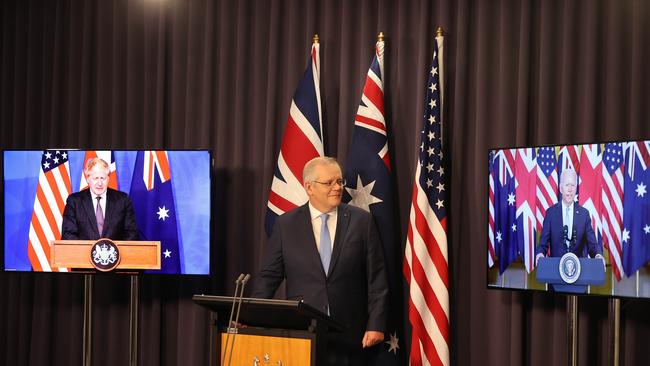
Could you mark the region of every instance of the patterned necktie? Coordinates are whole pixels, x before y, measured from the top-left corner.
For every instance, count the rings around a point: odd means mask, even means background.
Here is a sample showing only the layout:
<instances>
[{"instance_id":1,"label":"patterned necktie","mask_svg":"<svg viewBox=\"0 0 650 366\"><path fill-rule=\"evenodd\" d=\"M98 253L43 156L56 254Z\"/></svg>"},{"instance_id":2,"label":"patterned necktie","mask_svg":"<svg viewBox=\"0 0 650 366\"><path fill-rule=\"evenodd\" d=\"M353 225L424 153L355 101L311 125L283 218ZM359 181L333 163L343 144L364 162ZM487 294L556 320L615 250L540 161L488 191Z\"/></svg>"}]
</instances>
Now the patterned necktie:
<instances>
[{"instance_id":1,"label":"patterned necktie","mask_svg":"<svg viewBox=\"0 0 650 366\"><path fill-rule=\"evenodd\" d=\"M320 255L322 264L326 275L327 275L331 258L331 240L329 230L327 225L327 221L330 215L327 214L321 214L320 217L322 221L320 236Z\"/></svg>"},{"instance_id":2,"label":"patterned necktie","mask_svg":"<svg viewBox=\"0 0 650 366\"><path fill-rule=\"evenodd\" d=\"M101 198L101 196L97 196L96 199L97 199L96 216L97 226L100 237L102 236L103 227L104 223L104 217L100 202Z\"/></svg>"}]
</instances>

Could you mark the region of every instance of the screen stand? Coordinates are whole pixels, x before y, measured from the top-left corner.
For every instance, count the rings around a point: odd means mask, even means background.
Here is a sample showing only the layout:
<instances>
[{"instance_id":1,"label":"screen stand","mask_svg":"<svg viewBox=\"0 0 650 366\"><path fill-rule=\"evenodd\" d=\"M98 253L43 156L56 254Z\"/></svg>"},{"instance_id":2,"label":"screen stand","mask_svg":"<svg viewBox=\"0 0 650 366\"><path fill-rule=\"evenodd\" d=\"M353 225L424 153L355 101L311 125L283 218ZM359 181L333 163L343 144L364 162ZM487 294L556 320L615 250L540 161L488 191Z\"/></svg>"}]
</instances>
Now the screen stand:
<instances>
[{"instance_id":1,"label":"screen stand","mask_svg":"<svg viewBox=\"0 0 650 366\"><path fill-rule=\"evenodd\" d=\"M577 295L567 295L567 342L569 346L568 353L568 365L573 366L577 366L577 355L578 333L578 299Z\"/></svg>"},{"instance_id":2,"label":"screen stand","mask_svg":"<svg viewBox=\"0 0 650 366\"><path fill-rule=\"evenodd\" d=\"M84 274L84 305L83 328L83 366L92 366L92 305L94 276L90 274Z\"/></svg>"},{"instance_id":3,"label":"screen stand","mask_svg":"<svg viewBox=\"0 0 650 366\"><path fill-rule=\"evenodd\" d=\"M138 320L139 298L140 279L138 275L136 274L130 276L130 291L129 314L129 325L130 333L129 337L130 343L130 366L137 366L138 362Z\"/></svg>"},{"instance_id":4,"label":"screen stand","mask_svg":"<svg viewBox=\"0 0 650 366\"><path fill-rule=\"evenodd\" d=\"M620 298L609 298L609 325L610 361L610 365L615 366L619 366L620 338Z\"/></svg>"}]
</instances>

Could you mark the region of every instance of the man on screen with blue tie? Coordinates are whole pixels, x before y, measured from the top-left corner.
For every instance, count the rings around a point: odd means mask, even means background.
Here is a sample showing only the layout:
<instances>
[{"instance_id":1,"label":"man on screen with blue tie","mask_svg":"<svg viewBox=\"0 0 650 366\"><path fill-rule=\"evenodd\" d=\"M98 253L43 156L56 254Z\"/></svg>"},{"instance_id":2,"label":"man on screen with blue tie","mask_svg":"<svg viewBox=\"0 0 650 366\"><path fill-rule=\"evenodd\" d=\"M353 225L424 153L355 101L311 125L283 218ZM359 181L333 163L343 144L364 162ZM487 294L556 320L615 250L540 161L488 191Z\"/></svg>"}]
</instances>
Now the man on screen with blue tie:
<instances>
[{"instance_id":1,"label":"man on screen with blue tie","mask_svg":"<svg viewBox=\"0 0 650 366\"><path fill-rule=\"evenodd\" d=\"M304 188L309 198L308 203L282 215L276 220L261 270L255 279L254 297L271 298L282 281L286 279L286 296L291 299L300 299L336 319L348 328L342 333L328 335L328 365L365 365L363 348L371 347L383 341L387 314L388 289L381 243L371 214L359 208L341 203L342 192L346 183L342 176L342 170L335 159L327 157L317 157L308 162L303 169Z\"/></svg>"},{"instance_id":2,"label":"man on screen with blue tie","mask_svg":"<svg viewBox=\"0 0 650 366\"><path fill-rule=\"evenodd\" d=\"M101 158L92 158L87 161L84 171L84 175L88 184L89 188L68 196L63 215L62 230L62 240L95 240L101 238L107 238L115 240L139 240L139 234L136 223L134 211L128 195L122 192L108 188L109 176L109 164Z\"/></svg>"},{"instance_id":3,"label":"man on screen with blue tie","mask_svg":"<svg viewBox=\"0 0 650 366\"><path fill-rule=\"evenodd\" d=\"M536 251L536 265L539 259L549 255L549 245L551 257L560 257L570 251L580 257L600 258L604 260L602 253L602 247L598 244L591 223L589 211L575 202L577 182L576 172L572 169L565 169L561 174L559 187L562 200L548 209L544 218L542 231Z\"/></svg>"}]
</instances>

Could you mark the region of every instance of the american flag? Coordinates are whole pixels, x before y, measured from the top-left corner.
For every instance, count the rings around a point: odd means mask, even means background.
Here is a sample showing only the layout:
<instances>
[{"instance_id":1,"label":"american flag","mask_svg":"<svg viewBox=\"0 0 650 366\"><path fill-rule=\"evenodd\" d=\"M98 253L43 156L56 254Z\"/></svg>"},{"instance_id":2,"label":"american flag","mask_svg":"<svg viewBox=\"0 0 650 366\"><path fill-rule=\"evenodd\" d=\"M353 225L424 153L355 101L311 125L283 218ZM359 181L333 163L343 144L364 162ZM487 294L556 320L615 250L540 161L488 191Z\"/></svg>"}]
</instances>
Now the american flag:
<instances>
[{"instance_id":1,"label":"american flag","mask_svg":"<svg viewBox=\"0 0 650 366\"><path fill-rule=\"evenodd\" d=\"M528 274L534 269L534 256L536 233L536 220L534 212L536 205L536 186L537 168L535 154L535 150L532 148L517 149L517 155L515 161L516 193L516 218L517 222L516 227L519 253L523 260Z\"/></svg>"},{"instance_id":2,"label":"american flag","mask_svg":"<svg viewBox=\"0 0 650 366\"><path fill-rule=\"evenodd\" d=\"M42 155L39 178L29 231L28 250L28 255L33 271L67 271L67 268L50 268L50 241L61 239L61 232L62 216L67 198L71 192L71 184L67 150L45 150Z\"/></svg>"},{"instance_id":3,"label":"american flag","mask_svg":"<svg viewBox=\"0 0 650 366\"><path fill-rule=\"evenodd\" d=\"M553 205L558 202L558 178L556 156L554 147L542 147L538 149L537 162L538 167L537 172L537 202L536 207L537 231L541 232L544 218L546 214L546 210Z\"/></svg>"},{"instance_id":4,"label":"american flag","mask_svg":"<svg viewBox=\"0 0 650 366\"><path fill-rule=\"evenodd\" d=\"M109 164L109 180L108 187L117 190L118 188L118 184L116 166L115 159L113 151L89 151L91 150L85 152L83 167L84 171L86 162L90 159L95 158L100 158L105 161ZM79 188L79 192L80 191L89 187L85 178L85 175L83 170L82 170Z\"/></svg>"},{"instance_id":5,"label":"american flag","mask_svg":"<svg viewBox=\"0 0 650 366\"><path fill-rule=\"evenodd\" d=\"M388 150L387 128L384 116L384 96L383 87L384 47L383 34L379 34L379 39L375 46L375 53L367 73L362 95L355 120L352 142L345 168L345 177L348 183L345 189L344 200L350 204L364 209L372 214L378 229L382 244L389 284L389 316L386 340L373 356L372 365L394 365L401 364L402 354L399 350L399 341L402 336L402 281L400 273L401 255L401 247L397 239L395 229L395 208L393 196L393 181Z\"/></svg>"},{"instance_id":6,"label":"american flag","mask_svg":"<svg viewBox=\"0 0 650 366\"><path fill-rule=\"evenodd\" d=\"M601 206L602 178L602 165L601 163L602 157L599 144L587 144L582 146L580 161L581 168L580 175L580 182L579 184L580 192L578 196L578 203L589 211L592 226L596 235L599 245L602 244Z\"/></svg>"},{"instance_id":7,"label":"american flag","mask_svg":"<svg viewBox=\"0 0 650 366\"><path fill-rule=\"evenodd\" d=\"M609 260L614 274L619 281L623 273L622 260L622 236L624 181L623 173L624 167L623 143L606 143L602 159L603 163L602 206L601 214L603 231L603 243L609 252Z\"/></svg>"},{"instance_id":8,"label":"american flag","mask_svg":"<svg viewBox=\"0 0 650 366\"><path fill-rule=\"evenodd\" d=\"M650 194L648 190L650 183L650 141L631 142L626 152L626 157L624 183L624 207L622 241L623 245L623 264L626 276L631 276L650 260L650 215Z\"/></svg>"},{"instance_id":9,"label":"american flag","mask_svg":"<svg viewBox=\"0 0 650 366\"><path fill-rule=\"evenodd\" d=\"M409 285L409 320L412 327L410 358L410 365L448 365L450 361L449 275L448 274L448 255L446 205L446 191L441 132L441 110L442 106L441 89L442 46L443 36L438 36L434 45L432 66L428 75L421 141L415 175L405 253L404 274Z\"/></svg>"},{"instance_id":10,"label":"american flag","mask_svg":"<svg viewBox=\"0 0 650 366\"><path fill-rule=\"evenodd\" d=\"M324 155L321 110L321 102L319 84L319 72L320 68L319 55L319 38L315 34L308 65L298 85L292 101L276 166L269 195L265 225L267 234L271 233L275 220L278 216L307 202L309 198L303 188L302 170L305 164L313 158Z\"/></svg>"},{"instance_id":11,"label":"american flag","mask_svg":"<svg viewBox=\"0 0 650 366\"><path fill-rule=\"evenodd\" d=\"M489 180L489 194L488 211L489 215L488 236L488 267L491 268L494 264L497 258L495 239L495 235L496 231L495 226L495 174L492 168L495 158L495 151L490 149L489 156L488 170Z\"/></svg>"}]
</instances>

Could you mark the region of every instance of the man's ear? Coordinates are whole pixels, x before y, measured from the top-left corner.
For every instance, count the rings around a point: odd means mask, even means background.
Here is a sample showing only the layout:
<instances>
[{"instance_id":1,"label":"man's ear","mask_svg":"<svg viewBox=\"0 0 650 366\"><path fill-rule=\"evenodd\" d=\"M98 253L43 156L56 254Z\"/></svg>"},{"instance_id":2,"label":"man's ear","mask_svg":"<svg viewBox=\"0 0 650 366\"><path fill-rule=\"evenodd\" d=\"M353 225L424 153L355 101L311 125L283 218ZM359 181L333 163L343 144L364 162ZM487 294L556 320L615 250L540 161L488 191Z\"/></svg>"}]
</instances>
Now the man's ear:
<instances>
[{"instance_id":1,"label":"man's ear","mask_svg":"<svg viewBox=\"0 0 650 366\"><path fill-rule=\"evenodd\" d=\"M312 184L309 182L305 182L304 184L304 188L309 197L310 196L312 195Z\"/></svg>"}]
</instances>

